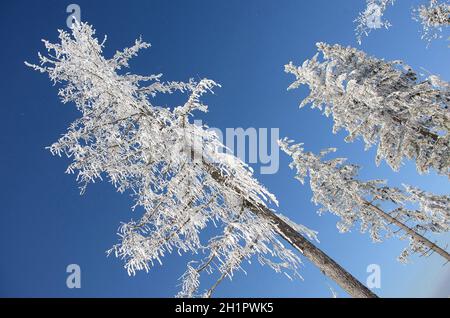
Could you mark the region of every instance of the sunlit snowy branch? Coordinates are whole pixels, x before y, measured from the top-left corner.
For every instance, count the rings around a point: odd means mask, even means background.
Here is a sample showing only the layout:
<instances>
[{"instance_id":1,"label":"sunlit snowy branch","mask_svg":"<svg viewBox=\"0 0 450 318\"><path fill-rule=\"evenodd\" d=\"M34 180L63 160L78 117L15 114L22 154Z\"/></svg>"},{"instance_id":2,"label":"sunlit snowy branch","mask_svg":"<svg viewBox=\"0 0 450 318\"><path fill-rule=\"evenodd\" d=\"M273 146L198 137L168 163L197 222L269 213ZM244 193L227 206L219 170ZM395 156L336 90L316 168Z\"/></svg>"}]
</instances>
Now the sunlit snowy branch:
<instances>
[{"instance_id":1,"label":"sunlit snowy branch","mask_svg":"<svg viewBox=\"0 0 450 318\"><path fill-rule=\"evenodd\" d=\"M345 141L350 142L361 136L367 148L373 145L378 145L376 160L378 165L383 158L394 170L398 171L404 158L415 160L417 169L421 174L432 168L442 175L449 175L450 159L450 114L449 110L450 96L449 84L435 76L423 79L407 65L400 61L387 62L367 55L363 52L350 47L317 43L319 52L311 59L305 61L299 68L291 62L285 66L286 72L292 74L297 78L288 89L294 89L304 84L310 87L310 95L301 102L301 107L311 103L313 108L318 108L327 116L332 116L334 121L333 133L343 128L349 133ZM319 60L319 53L323 53L323 61Z\"/></svg>"},{"instance_id":2,"label":"sunlit snowy branch","mask_svg":"<svg viewBox=\"0 0 450 318\"><path fill-rule=\"evenodd\" d=\"M414 19L420 22L423 28L422 35L422 39L426 40L429 44L434 39L442 38L442 32L444 28L450 26L450 2L447 0L441 1L435 0L431 0L427 5L422 5L414 10Z\"/></svg>"},{"instance_id":3,"label":"sunlit snowy branch","mask_svg":"<svg viewBox=\"0 0 450 318\"><path fill-rule=\"evenodd\" d=\"M341 233L349 232L352 227L359 222L362 233L369 232L373 242L381 242L384 234L388 238L396 233L391 227L397 227L401 230L400 237L406 236L410 241L410 245L399 257L399 261L406 262L410 252L424 253L428 250L436 252L449 261L450 255L423 236L426 232L439 233L447 233L450 229L450 197L446 195L434 195L413 187L405 185L405 190L387 186L385 180L362 181L358 179L359 166L345 163L346 158L337 158L329 160L323 158L328 154L335 151L335 149L328 149L317 155L313 153L304 151L302 144L294 144L286 139L279 141L281 149L294 159L289 166L296 170L296 179L303 183L308 176L313 194L312 201L317 205L321 205L320 213L328 211L338 216L340 220L337 226ZM390 213L385 213L386 205L394 205Z\"/></svg>"}]
</instances>

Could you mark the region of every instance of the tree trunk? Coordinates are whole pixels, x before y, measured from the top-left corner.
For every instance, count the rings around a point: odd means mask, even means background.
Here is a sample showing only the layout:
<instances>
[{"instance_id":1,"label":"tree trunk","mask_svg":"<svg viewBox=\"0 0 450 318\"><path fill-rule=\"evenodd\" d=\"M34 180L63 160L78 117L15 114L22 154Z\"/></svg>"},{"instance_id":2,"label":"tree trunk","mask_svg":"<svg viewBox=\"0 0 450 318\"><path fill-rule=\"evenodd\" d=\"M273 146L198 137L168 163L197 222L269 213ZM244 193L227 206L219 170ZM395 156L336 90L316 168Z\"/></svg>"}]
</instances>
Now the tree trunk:
<instances>
[{"instance_id":1,"label":"tree trunk","mask_svg":"<svg viewBox=\"0 0 450 318\"><path fill-rule=\"evenodd\" d=\"M351 296L357 298L377 298L377 295L375 294L331 258L280 218L272 211L264 205L255 203L245 200L245 206L254 213L271 221L276 227L278 234L286 240L291 245L307 258L322 271L322 273L334 281ZM213 179L220 183L226 183L226 176L224 176L211 165L204 161L203 162Z\"/></svg>"},{"instance_id":2,"label":"tree trunk","mask_svg":"<svg viewBox=\"0 0 450 318\"><path fill-rule=\"evenodd\" d=\"M262 205L257 206L247 201L247 207L255 213L264 217L270 220L275 224L279 234L295 248L301 252L306 257L316 266L322 271L322 273L333 280L352 297L361 298L375 298L378 296L360 282L353 276L326 254L285 222L269 209Z\"/></svg>"},{"instance_id":3,"label":"tree trunk","mask_svg":"<svg viewBox=\"0 0 450 318\"><path fill-rule=\"evenodd\" d=\"M438 246L434 243L430 241L426 238L395 218L390 215L378 207L363 199L362 202L380 216L385 219L390 223L394 224L400 228L404 231L409 235L422 244L437 253L448 261L450 261L450 254L443 249Z\"/></svg>"}]
</instances>

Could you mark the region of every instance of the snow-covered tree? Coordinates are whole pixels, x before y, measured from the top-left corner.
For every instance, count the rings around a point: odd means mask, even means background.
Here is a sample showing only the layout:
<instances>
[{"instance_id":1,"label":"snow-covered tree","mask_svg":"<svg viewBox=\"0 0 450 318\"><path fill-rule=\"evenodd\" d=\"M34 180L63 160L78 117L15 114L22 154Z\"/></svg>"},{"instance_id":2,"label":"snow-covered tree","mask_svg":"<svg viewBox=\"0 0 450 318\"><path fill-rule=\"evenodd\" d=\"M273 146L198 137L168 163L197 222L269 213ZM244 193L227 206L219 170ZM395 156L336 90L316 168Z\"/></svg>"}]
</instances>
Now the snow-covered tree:
<instances>
[{"instance_id":1,"label":"snow-covered tree","mask_svg":"<svg viewBox=\"0 0 450 318\"><path fill-rule=\"evenodd\" d=\"M385 11L389 5L393 5L396 0L366 0L366 7L364 11L359 13L358 17L354 20L357 24L355 31L358 43L361 44L363 36L368 36L370 32L374 29L384 28L387 29L391 26L390 22L387 20L383 20L383 16Z\"/></svg>"},{"instance_id":2,"label":"snow-covered tree","mask_svg":"<svg viewBox=\"0 0 450 318\"><path fill-rule=\"evenodd\" d=\"M450 261L450 256L447 252L425 237L425 233L447 233L450 229L450 197L446 195L434 195L413 187L405 186L404 190L394 187L387 186L385 180L378 180L362 181L358 179L359 166L352 164L346 164L346 158L324 159L326 155L337 150L333 148L327 149L317 155L313 153L304 151L303 144L295 144L287 138L279 142L281 149L292 157L291 168L297 170L296 179L303 184L308 176L313 194L312 201L317 205L321 206L319 213L328 211L338 216L340 220L337 226L341 233L348 232L355 224L359 223L362 233L369 232L373 242L382 242L383 234L389 237L397 234L401 239L408 238L410 242L409 246L399 256L399 261L406 262L409 255L414 252L426 255L434 252L443 257L446 261ZM391 212L385 212L389 206ZM395 232L392 227L399 228Z\"/></svg>"},{"instance_id":3,"label":"snow-covered tree","mask_svg":"<svg viewBox=\"0 0 450 318\"><path fill-rule=\"evenodd\" d=\"M287 89L294 89L305 83L310 89L309 96L301 102L300 107L311 103L313 108L319 108L327 116L332 116L334 120L333 133L343 128L348 131L347 143L361 136L368 148L373 145L378 145L376 160L378 165L383 158L396 172L400 167L404 158L414 159L419 173L427 172L431 168L444 175L449 175L450 157L450 114L449 110L450 96L450 85L436 76L431 76L427 79L419 80L419 76L407 65L400 61L389 62L369 56L355 48L317 43L319 53L298 67L291 62L285 66L285 72L295 75L296 79ZM319 57L320 51L323 55L323 61Z\"/></svg>"},{"instance_id":4,"label":"snow-covered tree","mask_svg":"<svg viewBox=\"0 0 450 318\"><path fill-rule=\"evenodd\" d=\"M422 24L423 31L422 34L422 38L429 42L432 40L442 37L442 32L444 27L450 26L450 3L448 0L440 2L437 0L430 0L429 4L420 6L414 10L415 16L414 18Z\"/></svg>"},{"instance_id":5,"label":"snow-covered tree","mask_svg":"<svg viewBox=\"0 0 450 318\"><path fill-rule=\"evenodd\" d=\"M120 242L108 252L124 260L126 269L131 276L140 270L148 271L169 252L190 253L194 259L188 264L186 273L182 277L182 288L179 297L210 296L219 282L241 269L243 263L253 257L279 272L296 276L300 260L297 255L283 244L281 237L310 260L351 295L357 297L374 297L375 295L306 238L315 239L315 233L276 214L268 206L269 201L277 203L275 197L255 180L250 169L238 158L222 150L224 146L216 135L205 126L193 125L190 120L195 111L207 112L208 107L199 99L219 85L210 79L184 82L163 82L160 75L142 76L123 72L130 59L149 44L138 39L132 47L116 53L109 60L103 56L104 41L99 43L91 26L86 23L76 23L71 34L59 30L60 43L44 42L48 53L40 56L40 65L26 64L36 70L48 74L53 83L60 86L59 95L63 103L74 102L81 115L55 143L49 147L53 154L72 158L66 173L76 173L83 194L88 184L107 178L120 193L131 193L135 201L134 207L143 212L141 217L122 224L119 229ZM187 93L187 101L173 108L157 106L157 101L163 94ZM203 293L199 291L199 276L206 272L218 276L217 283Z\"/></svg>"}]
</instances>

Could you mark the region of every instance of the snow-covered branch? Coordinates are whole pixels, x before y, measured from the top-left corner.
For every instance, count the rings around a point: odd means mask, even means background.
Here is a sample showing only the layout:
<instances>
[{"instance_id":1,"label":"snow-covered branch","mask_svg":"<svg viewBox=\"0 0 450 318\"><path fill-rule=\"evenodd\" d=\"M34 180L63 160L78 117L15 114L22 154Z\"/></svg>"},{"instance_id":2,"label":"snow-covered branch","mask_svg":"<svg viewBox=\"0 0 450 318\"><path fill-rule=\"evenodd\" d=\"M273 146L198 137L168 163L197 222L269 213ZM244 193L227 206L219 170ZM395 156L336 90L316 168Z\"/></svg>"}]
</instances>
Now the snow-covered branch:
<instances>
[{"instance_id":1,"label":"snow-covered branch","mask_svg":"<svg viewBox=\"0 0 450 318\"><path fill-rule=\"evenodd\" d=\"M335 149L328 149L317 155L313 153L304 151L302 144L293 144L291 140L284 139L279 142L281 149L294 159L289 167L296 170L296 177L302 184L308 176L313 194L312 201L317 205L321 205L320 212L328 211L338 216L340 220L337 226L341 233L347 232L359 222L362 233L369 231L371 237L374 242L381 242L384 234L387 238L395 234L392 228L393 225L401 230L403 235L410 239L410 245L401 255L400 260L406 262L411 251L425 254L429 251L436 252L449 261L450 255L441 248L424 237L425 232L444 233L450 231L450 197L446 195L434 195L413 187L405 186L405 190L387 186L385 180L378 180L362 181L358 179L359 166L345 163L346 158L337 158L329 160L323 159L327 154L335 151ZM385 212L386 206L394 205L390 213Z\"/></svg>"},{"instance_id":2,"label":"snow-covered branch","mask_svg":"<svg viewBox=\"0 0 450 318\"><path fill-rule=\"evenodd\" d=\"M422 35L422 39L424 39L428 42L438 38L442 38L442 32L444 27L450 27L450 2L447 0L440 1L436 0L431 0L427 5L420 5L418 8L414 10L414 19L420 22L423 28Z\"/></svg>"},{"instance_id":3,"label":"snow-covered branch","mask_svg":"<svg viewBox=\"0 0 450 318\"><path fill-rule=\"evenodd\" d=\"M450 26L450 4L449 0L426 0L428 4L423 4L413 9L413 19L421 23L422 27L422 39L426 40L429 45L432 40L442 37L442 32L444 28ZM368 36L371 31L382 28L388 29L392 26L388 20L383 20L383 16L388 6L393 5L396 0L366 0L366 8L361 12L355 20L356 24L355 32L358 43L361 44L363 36Z\"/></svg>"},{"instance_id":4,"label":"snow-covered branch","mask_svg":"<svg viewBox=\"0 0 450 318\"><path fill-rule=\"evenodd\" d=\"M435 76L431 76L427 79L419 79L419 75L401 61L388 62L369 56L355 48L317 43L319 52L311 59L305 61L299 68L291 62L285 66L285 71L292 74L297 78L288 89L294 89L305 83L310 89L310 95L301 102L301 107L311 103L313 108L319 108L327 116L332 116L334 120L334 133L343 128L349 132L346 141L350 142L359 137L363 139L367 148L373 145L378 145L376 160L378 165L383 158L395 171L400 168L403 158L414 159L419 173L427 172L431 168L444 175L449 175L450 157L450 115L449 111L450 95L449 84ZM320 62L319 53L323 53L323 60Z\"/></svg>"}]
</instances>

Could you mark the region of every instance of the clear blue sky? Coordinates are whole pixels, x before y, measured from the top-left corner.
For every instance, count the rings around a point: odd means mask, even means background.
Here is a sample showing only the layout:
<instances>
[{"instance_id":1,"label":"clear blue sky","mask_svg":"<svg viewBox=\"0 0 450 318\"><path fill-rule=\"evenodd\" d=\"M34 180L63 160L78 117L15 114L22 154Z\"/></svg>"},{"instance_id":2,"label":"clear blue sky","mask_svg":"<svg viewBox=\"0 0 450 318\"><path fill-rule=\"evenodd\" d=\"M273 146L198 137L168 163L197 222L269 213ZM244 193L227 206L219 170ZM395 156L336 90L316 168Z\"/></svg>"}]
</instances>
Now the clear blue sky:
<instances>
[{"instance_id":1,"label":"clear blue sky","mask_svg":"<svg viewBox=\"0 0 450 318\"><path fill-rule=\"evenodd\" d=\"M131 198L116 193L109 183L93 184L84 196L80 196L73 176L63 174L69 159L52 157L44 148L58 138L77 114L71 105L61 105L48 78L26 68L22 61L37 61L36 52L43 49L40 38L56 40L57 28L65 28L67 1L9 1L2 4L0 15L1 64L0 89L1 95L0 136L1 153L0 216L0 296L55 296L68 297L91 296L172 296L178 291L177 280L184 270L187 258L175 255L166 257L163 267L157 266L148 275L144 272L129 278L120 260L106 257L105 252L117 241L116 230L120 222L131 218ZM76 1L81 7L81 19L93 24L99 36L108 35L106 55L131 44L140 35L153 45L132 62L131 71L142 74L163 72L167 80L184 80L190 77L210 77L223 85L214 96L207 97L211 112L201 117L211 126L222 128L231 127L280 128L280 134L304 142L308 150L316 151L331 146L340 148L338 154L364 166L362 173L365 178L388 178L393 186L404 182L440 193L449 193L448 180L433 174L418 176L412 163L407 163L399 173L394 173L384 163L377 169L374 163L374 149L364 153L362 143L344 144L343 134L331 135L331 120L308 108L300 110L296 107L307 90L285 91L293 78L283 72L283 65L291 60L299 63L315 54L315 43L319 41L356 46L353 20L364 5L364 0L320 1L248 0L206 1ZM375 290L380 296L450 296L450 265L444 266L440 257L413 258L413 264L403 265L395 260L406 243L393 239L381 244L374 244L356 229L351 234L339 234L335 226L337 219L331 215L318 216L310 200L310 190L293 179L294 173L287 167L289 160L283 153L278 174L257 176L280 200L280 210L294 220L319 231L320 247L362 281L366 282L366 266L373 263L381 265L381 289ZM450 64L448 42L436 41L428 50L420 39L418 24L410 19L410 7L418 1L400 1L386 13L393 25L390 31L373 32L360 47L370 54L388 59L403 59L417 70L421 67L450 80ZM303 258L302 280L291 281L256 263L246 266L248 275L237 274L232 282L226 281L217 289L216 296L245 296L330 297L329 284L343 297L343 292ZM68 289L65 284L67 264L79 263L82 273L82 289ZM442 244L450 243L449 236L439 238Z\"/></svg>"}]
</instances>

